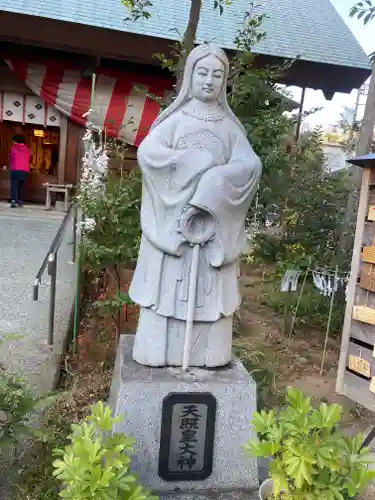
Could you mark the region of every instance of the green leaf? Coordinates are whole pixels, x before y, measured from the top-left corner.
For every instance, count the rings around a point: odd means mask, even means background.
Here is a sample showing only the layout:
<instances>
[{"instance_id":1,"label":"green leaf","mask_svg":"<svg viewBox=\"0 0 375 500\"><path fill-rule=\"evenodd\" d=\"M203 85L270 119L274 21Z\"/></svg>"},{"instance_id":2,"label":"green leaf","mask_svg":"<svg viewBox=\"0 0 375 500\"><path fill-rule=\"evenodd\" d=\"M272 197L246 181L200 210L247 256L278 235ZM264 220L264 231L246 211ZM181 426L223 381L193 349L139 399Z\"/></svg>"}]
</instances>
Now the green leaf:
<instances>
[{"instance_id":1,"label":"green leaf","mask_svg":"<svg viewBox=\"0 0 375 500\"><path fill-rule=\"evenodd\" d=\"M320 411L322 418L322 427L330 429L334 428L341 419L342 409L338 404L327 405L326 403L322 403L320 407Z\"/></svg>"},{"instance_id":2,"label":"green leaf","mask_svg":"<svg viewBox=\"0 0 375 500\"><path fill-rule=\"evenodd\" d=\"M265 410L261 410L261 412L256 412L253 414L253 418L252 423L255 429L258 433L262 434L271 426L276 422L275 413L272 409L270 412L266 412Z\"/></svg>"},{"instance_id":3,"label":"green leaf","mask_svg":"<svg viewBox=\"0 0 375 500\"><path fill-rule=\"evenodd\" d=\"M133 451L134 439L128 437L121 433L112 433L114 423L117 419L113 418L110 408L100 401L91 407L91 413L87 420L79 424L72 425L72 431L70 437L70 443L62 450L55 450L53 454L61 457L53 462L53 474L61 483L62 487L60 497L72 500L88 500L94 498L112 500L116 498L123 498L125 493L127 499L133 498L139 500L148 500L149 492L141 487L137 482L137 478L129 472L130 458L128 453Z\"/></svg>"},{"instance_id":4,"label":"green leaf","mask_svg":"<svg viewBox=\"0 0 375 500\"><path fill-rule=\"evenodd\" d=\"M302 390L290 387L287 390L287 400L293 408L298 409L307 413L311 411L312 407L311 406L311 398L305 396Z\"/></svg>"}]
</instances>

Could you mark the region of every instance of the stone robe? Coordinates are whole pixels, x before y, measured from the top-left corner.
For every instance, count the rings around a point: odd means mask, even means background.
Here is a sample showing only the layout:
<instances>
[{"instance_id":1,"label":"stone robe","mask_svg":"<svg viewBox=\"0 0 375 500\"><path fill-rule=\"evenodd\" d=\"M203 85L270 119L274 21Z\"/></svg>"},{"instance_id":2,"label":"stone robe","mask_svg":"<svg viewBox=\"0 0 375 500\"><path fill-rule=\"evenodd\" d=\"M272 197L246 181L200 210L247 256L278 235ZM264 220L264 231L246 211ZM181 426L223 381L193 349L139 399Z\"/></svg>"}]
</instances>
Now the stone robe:
<instances>
[{"instance_id":1,"label":"stone robe","mask_svg":"<svg viewBox=\"0 0 375 500\"><path fill-rule=\"evenodd\" d=\"M219 114L206 120L199 116L195 116L188 103L154 128L142 143L138 151L138 160L143 176L143 194L141 214L142 238L138 261L129 295L141 308L133 356L139 363L152 366L181 366L185 331L192 249L179 232L179 220L184 210L190 206L203 210L213 218L215 229L214 238L200 248L196 302L190 365L212 367L225 365L231 361L232 333L232 315L240 303L238 282L239 272L238 259L244 244L244 222L249 206L258 186L261 170L261 164L240 127L228 117Z\"/></svg>"}]
</instances>

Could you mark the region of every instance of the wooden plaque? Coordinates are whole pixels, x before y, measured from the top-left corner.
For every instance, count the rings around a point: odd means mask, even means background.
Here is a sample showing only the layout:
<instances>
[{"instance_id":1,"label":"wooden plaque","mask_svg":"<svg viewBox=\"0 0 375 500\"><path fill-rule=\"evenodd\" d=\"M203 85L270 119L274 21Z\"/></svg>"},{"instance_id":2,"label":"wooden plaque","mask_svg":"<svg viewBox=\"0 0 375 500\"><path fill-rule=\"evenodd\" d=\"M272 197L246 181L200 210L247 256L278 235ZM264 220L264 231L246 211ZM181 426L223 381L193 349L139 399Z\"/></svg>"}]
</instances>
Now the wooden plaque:
<instances>
[{"instance_id":1,"label":"wooden plaque","mask_svg":"<svg viewBox=\"0 0 375 500\"><path fill-rule=\"evenodd\" d=\"M364 263L360 273L360 286L364 289L373 292L375 292L375 266L366 263L365 265Z\"/></svg>"},{"instance_id":2,"label":"wooden plaque","mask_svg":"<svg viewBox=\"0 0 375 500\"><path fill-rule=\"evenodd\" d=\"M367 219L370 221L375 221L375 205L370 205L369 207Z\"/></svg>"},{"instance_id":3,"label":"wooden plaque","mask_svg":"<svg viewBox=\"0 0 375 500\"><path fill-rule=\"evenodd\" d=\"M362 255L362 261L370 263L375 263L375 247L373 246L366 246L363 248Z\"/></svg>"},{"instance_id":4,"label":"wooden plaque","mask_svg":"<svg viewBox=\"0 0 375 500\"><path fill-rule=\"evenodd\" d=\"M367 378L370 378L371 372L371 370L370 363L364 359L361 358L356 356L350 355L349 356L349 369Z\"/></svg>"}]
</instances>

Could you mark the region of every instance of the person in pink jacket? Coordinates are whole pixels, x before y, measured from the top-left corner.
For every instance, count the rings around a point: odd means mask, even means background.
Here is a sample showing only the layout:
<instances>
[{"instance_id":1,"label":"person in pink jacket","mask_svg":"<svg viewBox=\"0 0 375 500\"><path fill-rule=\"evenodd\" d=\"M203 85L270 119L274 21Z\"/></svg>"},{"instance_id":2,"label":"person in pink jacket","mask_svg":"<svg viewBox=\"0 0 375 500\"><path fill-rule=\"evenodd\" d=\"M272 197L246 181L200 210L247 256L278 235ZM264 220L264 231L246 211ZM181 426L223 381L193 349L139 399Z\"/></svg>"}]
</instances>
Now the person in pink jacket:
<instances>
[{"instance_id":1,"label":"person in pink jacket","mask_svg":"<svg viewBox=\"0 0 375 500\"><path fill-rule=\"evenodd\" d=\"M30 171L31 152L25 142L25 138L19 134L12 137L15 143L10 152L10 168L11 190L11 207L15 208L17 203L21 207L23 204L23 200L24 186L28 175Z\"/></svg>"}]
</instances>

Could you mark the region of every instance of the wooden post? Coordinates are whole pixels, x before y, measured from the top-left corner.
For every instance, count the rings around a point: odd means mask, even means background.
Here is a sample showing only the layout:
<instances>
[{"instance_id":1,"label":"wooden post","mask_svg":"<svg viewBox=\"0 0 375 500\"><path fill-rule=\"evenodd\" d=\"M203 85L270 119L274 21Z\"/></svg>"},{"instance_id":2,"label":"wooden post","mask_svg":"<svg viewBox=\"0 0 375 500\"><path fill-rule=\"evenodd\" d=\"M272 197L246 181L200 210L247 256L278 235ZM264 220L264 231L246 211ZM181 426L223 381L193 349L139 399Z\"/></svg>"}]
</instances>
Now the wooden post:
<instances>
[{"instance_id":1,"label":"wooden post","mask_svg":"<svg viewBox=\"0 0 375 500\"><path fill-rule=\"evenodd\" d=\"M298 141L300 136L300 132L302 123L303 109L305 97L306 89L306 87L303 87L302 90L301 98L298 116L296 128L296 141Z\"/></svg>"},{"instance_id":2,"label":"wooden post","mask_svg":"<svg viewBox=\"0 0 375 500\"><path fill-rule=\"evenodd\" d=\"M46 188L46 210L51 210L51 194L50 190L49 183L47 183L45 184Z\"/></svg>"},{"instance_id":3,"label":"wooden post","mask_svg":"<svg viewBox=\"0 0 375 500\"><path fill-rule=\"evenodd\" d=\"M355 149L353 142L354 136L355 126L358 120L357 120L360 101L360 99L362 92L361 87L357 92L356 100L354 110L353 118L350 131L349 134L348 144L350 145L350 154L354 153Z\"/></svg>"},{"instance_id":4,"label":"wooden post","mask_svg":"<svg viewBox=\"0 0 375 500\"><path fill-rule=\"evenodd\" d=\"M324 367L329 337L333 308L336 291L336 287L338 283L338 276L339 270L338 265L336 265L334 277L333 287L331 296L329 312L327 323L325 339L322 357L321 363L320 374L321 377L323 375Z\"/></svg>"},{"instance_id":5,"label":"wooden post","mask_svg":"<svg viewBox=\"0 0 375 500\"><path fill-rule=\"evenodd\" d=\"M305 272L302 284L300 291L295 309L292 318L289 334L289 340L291 340L296 319L298 312L299 306L302 298L306 283L308 275L310 271L311 263L311 256L309 259L309 263Z\"/></svg>"},{"instance_id":6,"label":"wooden post","mask_svg":"<svg viewBox=\"0 0 375 500\"><path fill-rule=\"evenodd\" d=\"M356 152L356 156L362 156L367 154L370 152L373 139L373 135L375 123L375 62L372 68L372 74L370 82L360 134L359 141ZM355 210L354 195L361 186L362 170L360 167L354 165L348 168L353 180L353 186L348 196L345 221L343 231L344 235L340 239L340 248L347 251L350 251L351 238L347 235L350 225L354 222L355 216Z\"/></svg>"},{"instance_id":7,"label":"wooden post","mask_svg":"<svg viewBox=\"0 0 375 500\"><path fill-rule=\"evenodd\" d=\"M65 182L66 160L66 156L68 136L68 118L61 114L60 132L59 155L59 159L57 176L59 184L64 184Z\"/></svg>"},{"instance_id":8,"label":"wooden post","mask_svg":"<svg viewBox=\"0 0 375 500\"><path fill-rule=\"evenodd\" d=\"M69 207L69 189L66 185L64 193L64 211L67 212Z\"/></svg>"},{"instance_id":9,"label":"wooden post","mask_svg":"<svg viewBox=\"0 0 375 500\"><path fill-rule=\"evenodd\" d=\"M373 136L375 123L375 62L372 68L372 75L370 81L368 93L360 133L356 156L362 156L370 153L373 140ZM352 166L355 188L355 189L359 189L361 185L362 171L363 169L357 166Z\"/></svg>"},{"instance_id":10,"label":"wooden post","mask_svg":"<svg viewBox=\"0 0 375 500\"><path fill-rule=\"evenodd\" d=\"M362 238L364 230L368 207L368 200L370 177L371 169L366 167L363 171L357 219L351 267L350 279L348 284L344 322L342 334L342 338L340 355L336 385L336 392L342 394L344 386L344 378L346 367L348 346L349 346L351 322L357 283L357 278L359 273L362 242Z\"/></svg>"},{"instance_id":11,"label":"wooden post","mask_svg":"<svg viewBox=\"0 0 375 500\"><path fill-rule=\"evenodd\" d=\"M373 139L373 134L375 123L375 62L372 68L372 74L370 82L369 87L362 124L357 151L356 150L356 155L359 156L364 155L370 152ZM360 171L363 170L359 167L355 167Z\"/></svg>"}]
</instances>

